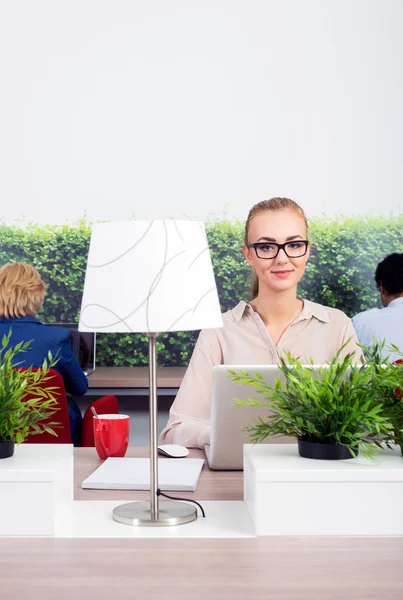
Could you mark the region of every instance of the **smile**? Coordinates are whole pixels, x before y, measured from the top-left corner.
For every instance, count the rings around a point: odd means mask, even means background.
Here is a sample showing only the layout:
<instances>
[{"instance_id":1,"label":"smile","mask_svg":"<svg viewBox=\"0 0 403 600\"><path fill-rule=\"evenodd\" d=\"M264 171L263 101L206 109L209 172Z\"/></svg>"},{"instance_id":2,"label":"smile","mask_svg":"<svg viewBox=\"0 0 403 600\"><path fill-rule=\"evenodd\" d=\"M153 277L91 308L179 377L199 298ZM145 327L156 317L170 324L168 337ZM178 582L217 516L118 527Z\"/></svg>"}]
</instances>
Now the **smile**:
<instances>
[{"instance_id":1,"label":"smile","mask_svg":"<svg viewBox=\"0 0 403 600\"><path fill-rule=\"evenodd\" d=\"M289 276L293 271L291 270L282 270L280 271L272 271L273 274L277 277L281 278L285 278Z\"/></svg>"}]
</instances>

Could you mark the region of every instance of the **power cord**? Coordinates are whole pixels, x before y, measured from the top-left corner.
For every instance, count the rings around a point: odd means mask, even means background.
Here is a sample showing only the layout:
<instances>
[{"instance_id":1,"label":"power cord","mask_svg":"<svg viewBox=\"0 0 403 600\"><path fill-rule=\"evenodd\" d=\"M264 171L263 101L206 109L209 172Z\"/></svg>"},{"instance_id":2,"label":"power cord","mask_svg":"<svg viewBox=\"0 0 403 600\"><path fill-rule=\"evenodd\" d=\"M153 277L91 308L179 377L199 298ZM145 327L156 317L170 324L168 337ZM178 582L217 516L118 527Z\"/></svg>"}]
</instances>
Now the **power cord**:
<instances>
[{"instance_id":1,"label":"power cord","mask_svg":"<svg viewBox=\"0 0 403 600\"><path fill-rule=\"evenodd\" d=\"M196 504L199 508L202 514L203 518L205 518L205 513L203 507L197 501L186 498L177 497L173 497L164 493L159 489L157 489L157 496L162 496L171 500L183 501L192 503Z\"/></svg>"}]
</instances>

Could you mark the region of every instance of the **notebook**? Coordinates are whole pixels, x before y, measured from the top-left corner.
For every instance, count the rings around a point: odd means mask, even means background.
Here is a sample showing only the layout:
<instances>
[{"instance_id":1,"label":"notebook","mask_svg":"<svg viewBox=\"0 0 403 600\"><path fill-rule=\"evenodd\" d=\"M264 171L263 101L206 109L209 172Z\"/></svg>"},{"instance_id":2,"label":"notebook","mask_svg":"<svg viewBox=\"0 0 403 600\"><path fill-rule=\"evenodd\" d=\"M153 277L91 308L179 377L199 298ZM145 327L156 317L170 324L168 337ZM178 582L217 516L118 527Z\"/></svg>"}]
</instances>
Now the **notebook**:
<instances>
[{"instance_id":1,"label":"notebook","mask_svg":"<svg viewBox=\"0 0 403 600\"><path fill-rule=\"evenodd\" d=\"M120 458L110 457L87 478L82 483L82 489L111 489L134 490L150 490L150 460L146 458ZM158 487L163 491L195 491L205 459L195 458L173 458L158 459Z\"/></svg>"}]
</instances>

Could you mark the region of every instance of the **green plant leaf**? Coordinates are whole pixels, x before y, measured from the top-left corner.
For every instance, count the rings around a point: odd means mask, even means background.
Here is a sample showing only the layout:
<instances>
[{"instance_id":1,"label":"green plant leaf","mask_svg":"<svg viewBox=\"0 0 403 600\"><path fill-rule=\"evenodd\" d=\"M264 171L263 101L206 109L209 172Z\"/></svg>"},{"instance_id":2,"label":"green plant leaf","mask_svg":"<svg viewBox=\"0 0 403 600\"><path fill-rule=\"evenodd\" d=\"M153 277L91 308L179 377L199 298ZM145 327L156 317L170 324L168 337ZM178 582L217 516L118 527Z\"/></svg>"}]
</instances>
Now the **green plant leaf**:
<instances>
[{"instance_id":1,"label":"green plant leaf","mask_svg":"<svg viewBox=\"0 0 403 600\"><path fill-rule=\"evenodd\" d=\"M343 346L327 365L319 368L316 375L311 366L303 365L289 353L280 359L279 368L285 379L282 385L279 378L272 387L256 374L252 377L245 369L236 374L232 369L230 376L235 382L255 388L264 398L263 402L248 398L236 398L235 405L263 406L268 412L263 419L260 415L255 422L246 428L252 441L259 442L270 436L290 436L314 442L343 444L354 454L359 450L364 456L373 457L377 447L397 443L403 449L403 399L395 391L403 388L403 365L392 364L382 357L383 343L374 343L361 365L353 364L354 357L352 353L342 356Z\"/></svg>"},{"instance_id":2,"label":"green plant leaf","mask_svg":"<svg viewBox=\"0 0 403 600\"><path fill-rule=\"evenodd\" d=\"M45 420L49 418L59 410L56 394L56 387L47 383L50 379L48 374L49 370L54 367L55 362L52 358L44 365L44 369L34 371L31 367L22 369L18 368L19 363L15 359L18 354L25 351L30 347L30 343L21 342L12 347L8 347L11 334L11 327L8 334L3 336L0 354L0 440L14 439L18 445L30 434L37 434L47 431L52 435L56 435L53 429L56 423L46 423Z\"/></svg>"}]
</instances>

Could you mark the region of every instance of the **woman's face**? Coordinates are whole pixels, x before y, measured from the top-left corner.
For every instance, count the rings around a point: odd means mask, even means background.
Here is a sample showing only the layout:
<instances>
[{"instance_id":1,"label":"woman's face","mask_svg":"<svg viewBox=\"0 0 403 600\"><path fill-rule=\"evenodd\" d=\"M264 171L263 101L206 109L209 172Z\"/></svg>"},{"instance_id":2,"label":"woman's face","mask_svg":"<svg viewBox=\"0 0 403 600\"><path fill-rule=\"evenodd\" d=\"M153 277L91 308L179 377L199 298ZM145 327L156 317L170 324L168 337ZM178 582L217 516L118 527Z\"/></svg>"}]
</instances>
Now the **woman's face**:
<instances>
[{"instance_id":1,"label":"woman's face","mask_svg":"<svg viewBox=\"0 0 403 600\"><path fill-rule=\"evenodd\" d=\"M266 242L268 244L261 250L262 254L272 250L271 241L280 244L307 239L307 230L304 218L294 211L288 210L271 211L267 210L257 213L249 224L248 243ZM259 279L259 287L264 286L272 291L284 291L296 287L303 275L310 251L310 243L305 255L297 258L288 257L282 248L280 249L276 257L271 259L257 257L255 249L243 245L243 252L248 263L254 268Z\"/></svg>"}]
</instances>

